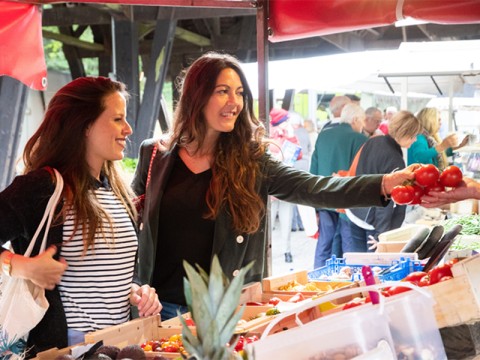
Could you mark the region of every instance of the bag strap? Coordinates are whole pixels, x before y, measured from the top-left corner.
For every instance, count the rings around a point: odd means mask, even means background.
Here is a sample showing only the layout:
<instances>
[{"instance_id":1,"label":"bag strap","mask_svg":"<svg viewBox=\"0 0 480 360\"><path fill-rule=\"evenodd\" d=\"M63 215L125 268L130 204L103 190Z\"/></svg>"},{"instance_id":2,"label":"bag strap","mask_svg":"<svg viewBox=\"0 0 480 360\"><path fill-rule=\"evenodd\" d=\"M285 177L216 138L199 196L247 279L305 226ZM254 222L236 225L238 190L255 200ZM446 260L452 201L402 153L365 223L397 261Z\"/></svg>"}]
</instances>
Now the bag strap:
<instances>
[{"instance_id":1,"label":"bag strap","mask_svg":"<svg viewBox=\"0 0 480 360\"><path fill-rule=\"evenodd\" d=\"M52 169L55 175L56 181L56 185L55 189L48 202L42 219L39 224L33 237L27 249L24 254L25 257L30 257L32 251L38 237L46 222L47 222L42 242L40 249L40 253L45 251L46 247L46 242L48 235L49 229L55 214L56 207L60 199L63 189L64 183L63 179L61 175L56 169Z\"/></svg>"},{"instance_id":2,"label":"bag strap","mask_svg":"<svg viewBox=\"0 0 480 360\"><path fill-rule=\"evenodd\" d=\"M156 155L157 151L158 150L156 145L154 145L151 156L149 165L145 189L147 188L151 180L151 173L154 159Z\"/></svg>"}]
</instances>

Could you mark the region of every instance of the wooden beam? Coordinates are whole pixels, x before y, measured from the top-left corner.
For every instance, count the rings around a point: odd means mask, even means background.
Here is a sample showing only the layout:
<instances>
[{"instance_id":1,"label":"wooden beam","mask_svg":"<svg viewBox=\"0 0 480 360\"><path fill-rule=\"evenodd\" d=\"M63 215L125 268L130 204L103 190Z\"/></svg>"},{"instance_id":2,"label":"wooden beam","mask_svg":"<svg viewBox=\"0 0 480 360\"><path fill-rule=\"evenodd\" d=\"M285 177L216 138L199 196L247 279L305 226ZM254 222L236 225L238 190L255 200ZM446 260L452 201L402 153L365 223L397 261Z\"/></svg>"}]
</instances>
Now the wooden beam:
<instances>
[{"instance_id":1,"label":"wooden beam","mask_svg":"<svg viewBox=\"0 0 480 360\"><path fill-rule=\"evenodd\" d=\"M92 43L81 40L75 37L46 30L42 30L43 37L50 39L56 40L61 42L64 44L84 49L89 50L102 52L105 51L104 45L96 43Z\"/></svg>"},{"instance_id":2,"label":"wooden beam","mask_svg":"<svg viewBox=\"0 0 480 360\"><path fill-rule=\"evenodd\" d=\"M198 46L201 47L211 46L211 40L205 37L190 31L177 26L175 30L175 37L176 37L187 42Z\"/></svg>"}]
</instances>

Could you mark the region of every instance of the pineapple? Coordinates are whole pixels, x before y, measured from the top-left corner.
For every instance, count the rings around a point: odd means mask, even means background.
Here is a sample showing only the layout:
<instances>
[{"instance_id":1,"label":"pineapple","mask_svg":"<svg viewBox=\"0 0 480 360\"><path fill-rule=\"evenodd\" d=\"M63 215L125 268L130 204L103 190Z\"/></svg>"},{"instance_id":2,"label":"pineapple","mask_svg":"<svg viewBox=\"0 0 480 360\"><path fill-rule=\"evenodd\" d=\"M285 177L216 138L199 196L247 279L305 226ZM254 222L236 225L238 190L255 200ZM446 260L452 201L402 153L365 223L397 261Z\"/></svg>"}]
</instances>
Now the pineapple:
<instances>
[{"instance_id":1,"label":"pineapple","mask_svg":"<svg viewBox=\"0 0 480 360\"><path fill-rule=\"evenodd\" d=\"M183 325L182 336L185 349L190 355L189 359L208 360L227 360L242 359L242 357L234 352L235 342L231 345L227 346L234 332L235 328L243 313L243 309L235 314L239 300L245 276L252 264L245 266L231 282L227 279L222 270L216 254L213 259L209 275L197 265L198 272L184 260L184 266L188 280L184 278L184 289L186 300L189 310L196 325L197 336L194 336L188 327L183 317L179 316Z\"/></svg>"}]
</instances>

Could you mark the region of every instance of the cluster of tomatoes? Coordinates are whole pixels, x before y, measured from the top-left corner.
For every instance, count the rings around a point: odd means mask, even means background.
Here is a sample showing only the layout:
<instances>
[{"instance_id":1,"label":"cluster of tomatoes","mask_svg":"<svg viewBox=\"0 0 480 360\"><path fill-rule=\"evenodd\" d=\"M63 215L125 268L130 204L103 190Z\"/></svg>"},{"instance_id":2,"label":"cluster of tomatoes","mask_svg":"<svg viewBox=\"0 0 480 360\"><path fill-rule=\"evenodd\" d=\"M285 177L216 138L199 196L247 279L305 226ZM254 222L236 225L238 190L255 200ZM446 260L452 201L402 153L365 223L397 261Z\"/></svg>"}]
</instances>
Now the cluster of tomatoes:
<instances>
[{"instance_id":1,"label":"cluster of tomatoes","mask_svg":"<svg viewBox=\"0 0 480 360\"><path fill-rule=\"evenodd\" d=\"M445 190L445 188L455 188L462 182L463 176L462 171L457 166L453 165L449 166L440 173L439 169L433 164L422 165L422 166L414 171L415 177L414 182L404 185L395 186L392 190L391 195L394 202L400 205L411 205L420 204L423 195L427 195L432 191L440 192Z\"/></svg>"},{"instance_id":2,"label":"cluster of tomatoes","mask_svg":"<svg viewBox=\"0 0 480 360\"><path fill-rule=\"evenodd\" d=\"M162 352L177 353L175 352L186 354L184 347L183 348L182 335L180 334L176 334L167 338L163 338L159 340L150 340L145 342L140 345L142 349L146 352L151 352L149 351L158 352Z\"/></svg>"}]
</instances>

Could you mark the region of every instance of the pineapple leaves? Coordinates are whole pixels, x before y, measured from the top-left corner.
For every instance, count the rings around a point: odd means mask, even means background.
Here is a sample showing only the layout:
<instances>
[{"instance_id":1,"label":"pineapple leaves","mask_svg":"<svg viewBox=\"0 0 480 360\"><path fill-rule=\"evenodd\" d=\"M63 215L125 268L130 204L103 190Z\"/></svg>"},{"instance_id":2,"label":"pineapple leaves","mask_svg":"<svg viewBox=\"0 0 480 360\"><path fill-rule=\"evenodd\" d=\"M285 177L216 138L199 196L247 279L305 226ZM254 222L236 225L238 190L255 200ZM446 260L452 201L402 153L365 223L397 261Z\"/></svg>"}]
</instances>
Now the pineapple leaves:
<instances>
[{"instance_id":1,"label":"pineapple leaves","mask_svg":"<svg viewBox=\"0 0 480 360\"><path fill-rule=\"evenodd\" d=\"M187 276L184 280L184 288L186 301L196 326L196 338L186 324L185 320L181 318L183 327L185 348L190 354L205 360L223 360L237 358L233 353L233 348L225 345L230 341L236 327L243 314L244 306L237 312L237 308L246 273L253 267L253 262L242 268L237 275L230 282L223 272L217 256L213 257L209 275L196 264L197 271L185 261L183 263Z\"/></svg>"}]
</instances>

